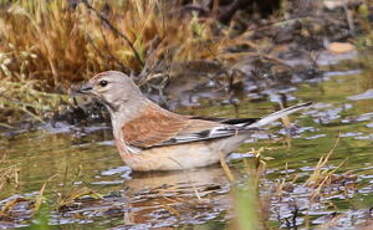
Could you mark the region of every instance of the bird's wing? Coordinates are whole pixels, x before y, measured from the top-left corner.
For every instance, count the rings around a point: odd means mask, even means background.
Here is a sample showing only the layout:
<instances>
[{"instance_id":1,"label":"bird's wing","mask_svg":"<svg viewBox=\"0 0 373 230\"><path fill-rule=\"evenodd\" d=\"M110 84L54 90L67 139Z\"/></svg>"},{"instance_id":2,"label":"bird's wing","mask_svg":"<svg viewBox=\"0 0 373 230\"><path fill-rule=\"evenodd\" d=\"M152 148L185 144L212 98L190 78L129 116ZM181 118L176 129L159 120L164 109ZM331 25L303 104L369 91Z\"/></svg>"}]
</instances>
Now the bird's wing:
<instances>
[{"instance_id":1,"label":"bird's wing","mask_svg":"<svg viewBox=\"0 0 373 230\"><path fill-rule=\"evenodd\" d=\"M140 148L148 148L194 142L224 138L245 133L247 134L256 131L262 127L269 124L282 117L308 107L312 104L308 102L295 105L273 113L260 119L251 118L233 119L229 119L211 118L207 120L199 117L182 116L162 109L156 106L150 106L143 111L137 118L127 123L122 127L124 136L124 140L126 144Z\"/></svg>"},{"instance_id":2,"label":"bird's wing","mask_svg":"<svg viewBox=\"0 0 373 230\"><path fill-rule=\"evenodd\" d=\"M141 148L150 148L158 146L171 145L206 140L226 137L234 135L239 132L240 128L232 125L206 120L192 118L172 113L159 108L151 106L141 113L141 115L126 124L122 127L124 139L127 145L129 145Z\"/></svg>"}]
</instances>

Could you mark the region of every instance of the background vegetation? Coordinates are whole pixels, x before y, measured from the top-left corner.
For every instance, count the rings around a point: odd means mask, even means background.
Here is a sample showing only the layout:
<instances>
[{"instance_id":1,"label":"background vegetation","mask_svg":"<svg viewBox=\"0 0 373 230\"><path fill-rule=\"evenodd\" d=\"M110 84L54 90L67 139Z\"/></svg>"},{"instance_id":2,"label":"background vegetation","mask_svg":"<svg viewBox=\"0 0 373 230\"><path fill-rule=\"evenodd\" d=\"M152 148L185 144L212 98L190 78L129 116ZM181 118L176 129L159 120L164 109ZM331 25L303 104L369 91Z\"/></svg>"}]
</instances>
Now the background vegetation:
<instances>
[{"instance_id":1,"label":"background vegetation","mask_svg":"<svg viewBox=\"0 0 373 230\"><path fill-rule=\"evenodd\" d=\"M145 68L149 69L166 62L214 59L221 55L228 44L232 44L236 40L229 36L229 27L219 31L217 24L210 18L200 18L192 14L183 14L177 6L179 2L168 4L159 0L141 1L134 0L122 1L70 1L60 0L50 1L46 0L36 1L19 0L14 2L3 1L0 16L0 78L4 84L0 87L0 102L2 119L7 118L9 124L14 117L14 113L21 111L39 119L42 114L55 108L61 101L67 99L59 94L66 93L71 84L84 80L101 71L113 69L128 73L132 72L139 73Z\"/></svg>"},{"instance_id":2,"label":"background vegetation","mask_svg":"<svg viewBox=\"0 0 373 230\"><path fill-rule=\"evenodd\" d=\"M310 13L317 14L323 6L321 1L259 1L239 0L231 2L221 1L202 1L122 0L118 1L58 0L42 0L38 1L18 0L14 1L2 0L0 10L0 79L3 83L0 87L0 125L6 126L22 119L30 118L41 121L59 109L60 105L67 103L66 95L71 85L88 78L97 72L113 69L135 75L137 80L143 82L153 73L166 71L171 63L194 61L215 61L224 66L234 65L244 55L257 55L281 64L281 60L269 55L273 43L283 38L264 39L253 42L254 37L267 36L265 30L275 32L282 26L293 24L294 18L304 23ZM308 34L325 35L325 31L317 27L305 25L299 32L306 46L308 38L314 43L322 38L314 38ZM331 33L337 33L326 25L332 20L326 18L325 22L315 21L311 22L325 27ZM359 12L367 18L369 13L368 4L363 4ZM361 28L369 32L370 24L364 24ZM369 46L370 40L361 40L361 44Z\"/></svg>"}]
</instances>

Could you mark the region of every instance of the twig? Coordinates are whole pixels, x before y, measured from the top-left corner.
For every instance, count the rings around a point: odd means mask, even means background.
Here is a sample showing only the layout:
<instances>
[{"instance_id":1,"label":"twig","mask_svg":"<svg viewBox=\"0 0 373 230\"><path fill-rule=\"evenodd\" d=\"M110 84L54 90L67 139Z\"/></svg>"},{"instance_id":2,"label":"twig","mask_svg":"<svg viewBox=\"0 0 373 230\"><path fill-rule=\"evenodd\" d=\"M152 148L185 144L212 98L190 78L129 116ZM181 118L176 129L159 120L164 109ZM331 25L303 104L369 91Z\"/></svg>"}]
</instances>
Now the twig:
<instances>
[{"instance_id":1,"label":"twig","mask_svg":"<svg viewBox=\"0 0 373 230\"><path fill-rule=\"evenodd\" d=\"M233 182L235 178L234 177L228 165L225 161L225 157L223 153L221 152L219 152L220 156L220 163L225 173L225 174L231 183L232 182Z\"/></svg>"},{"instance_id":2,"label":"twig","mask_svg":"<svg viewBox=\"0 0 373 230\"><path fill-rule=\"evenodd\" d=\"M355 29L353 21L353 17L351 11L348 9L347 2L348 1L344 0L343 3L343 8L345 12L347 21L348 23L349 29L351 34L354 35L355 31Z\"/></svg>"},{"instance_id":3,"label":"twig","mask_svg":"<svg viewBox=\"0 0 373 230\"><path fill-rule=\"evenodd\" d=\"M0 127L4 127L8 129L13 129L14 127L5 123L1 123L0 121Z\"/></svg>"},{"instance_id":4,"label":"twig","mask_svg":"<svg viewBox=\"0 0 373 230\"><path fill-rule=\"evenodd\" d=\"M14 100L8 97L3 94L0 94L0 97L6 98L7 102L3 101L2 103L6 104L10 104L21 105L20 108L23 111L28 114L36 120L37 120L44 124L46 123L44 119L43 119L37 115L33 113L26 108L26 106L29 106L35 108L35 106L31 104L27 103L24 103L20 101Z\"/></svg>"},{"instance_id":5,"label":"twig","mask_svg":"<svg viewBox=\"0 0 373 230\"><path fill-rule=\"evenodd\" d=\"M127 36L125 35L110 23L110 21L93 7L89 4L87 0L82 0L82 1L88 9L93 11L99 19L103 21L114 33L124 39L130 47L134 54L138 62L140 63L141 67L144 67L144 63L141 58L139 54L133 44Z\"/></svg>"},{"instance_id":6,"label":"twig","mask_svg":"<svg viewBox=\"0 0 373 230\"><path fill-rule=\"evenodd\" d=\"M104 34L103 34L101 30L102 36L103 36L105 45L104 44L105 49L109 52L106 55L102 54L98 48L94 43L92 38L88 35L87 38L90 43L95 51L96 51L96 53L102 57L110 58L116 62L122 69L124 72L128 74L130 72L128 68L121 63L110 51Z\"/></svg>"}]
</instances>

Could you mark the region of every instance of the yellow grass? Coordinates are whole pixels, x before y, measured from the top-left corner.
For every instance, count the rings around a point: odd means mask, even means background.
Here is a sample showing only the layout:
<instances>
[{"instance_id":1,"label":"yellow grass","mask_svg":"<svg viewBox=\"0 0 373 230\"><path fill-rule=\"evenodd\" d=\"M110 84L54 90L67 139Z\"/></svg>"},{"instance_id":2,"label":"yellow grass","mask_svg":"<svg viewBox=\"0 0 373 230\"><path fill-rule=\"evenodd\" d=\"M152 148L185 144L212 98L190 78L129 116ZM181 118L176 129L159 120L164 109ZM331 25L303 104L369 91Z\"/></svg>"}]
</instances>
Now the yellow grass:
<instances>
[{"instance_id":1,"label":"yellow grass","mask_svg":"<svg viewBox=\"0 0 373 230\"><path fill-rule=\"evenodd\" d=\"M23 113L27 113L41 121L43 114L55 105L44 100L38 101L41 92L49 92L66 93L71 84L87 79L97 72L113 69L126 72L140 73L145 66L150 72L153 67L172 62L179 62L197 60L213 60L231 59L224 56L227 47L247 42L243 37L229 38L229 28L217 30L217 26L215 20L208 18L201 19L192 14L184 15L179 12L177 3L167 3L157 0L143 1L139 0L117 1L83 1L74 8L68 5L68 1L62 0L49 1L45 0L35 1L19 0L0 8L0 80L20 83L28 87L15 87L14 85L0 86L0 108L4 111L17 109ZM56 96L47 96L55 100ZM14 89L17 93L10 94ZM22 88L22 91L16 90Z\"/></svg>"},{"instance_id":2,"label":"yellow grass","mask_svg":"<svg viewBox=\"0 0 373 230\"><path fill-rule=\"evenodd\" d=\"M171 61L184 61L202 59L212 59L223 53L227 45L234 45L233 40L222 34L218 37L214 35L212 31L214 23L208 19L202 19L192 16L184 16L176 12L169 6L156 0L146 1L129 0L124 4L120 4L115 1L109 1L111 10L108 14L100 4L86 5L81 3L74 9L68 6L68 1L60 0L52 1L42 0L40 1L19 1L2 12L0 32L0 60L2 61L0 77L10 79L22 78L41 79L47 81L51 87L63 88L71 83L84 79L99 71L110 69L141 71L145 64L151 65L160 60Z\"/></svg>"},{"instance_id":3,"label":"yellow grass","mask_svg":"<svg viewBox=\"0 0 373 230\"><path fill-rule=\"evenodd\" d=\"M6 187L6 186L10 184L15 186L16 188L19 184L19 168L18 168L14 165L6 167L4 167L0 168L0 192L4 191ZM6 155L2 155L0 158L0 165L5 165L7 160L6 159Z\"/></svg>"}]
</instances>

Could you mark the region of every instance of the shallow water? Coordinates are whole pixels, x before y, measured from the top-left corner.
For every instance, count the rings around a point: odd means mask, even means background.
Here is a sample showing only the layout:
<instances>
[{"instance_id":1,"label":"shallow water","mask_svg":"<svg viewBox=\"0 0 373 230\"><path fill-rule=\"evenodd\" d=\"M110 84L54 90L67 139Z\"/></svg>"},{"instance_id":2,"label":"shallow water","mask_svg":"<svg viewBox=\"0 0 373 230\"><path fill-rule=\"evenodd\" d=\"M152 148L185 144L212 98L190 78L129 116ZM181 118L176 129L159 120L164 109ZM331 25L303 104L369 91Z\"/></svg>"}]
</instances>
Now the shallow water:
<instances>
[{"instance_id":1,"label":"shallow water","mask_svg":"<svg viewBox=\"0 0 373 230\"><path fill-rule=\"evenodd\" d=\"M132 173L128 167L124 166L113 145L111 132L108 127L102 126L84 129L62 125L59 129L46 126L32 132L19 130L2 134L0 150L7 157L2 167L14 166L19 169L19 185L10 182L0 194L0 207L16 197L21 198L11 209L7 218L0 219L0 228L14 228L28 229L31 223L30 219L31 199L36 197L42 186L46 183L45 195L52 229L138 229L175 226L191 229L226 229L232 217L232 197L229 193L230 186L223 170L217 165L205 168L181 172L159 173ZM306 82L279 89L274 88L267 91L265 95L251 95L255 102L247 98L241 101L236 109L230 104L210 106L216 104L216 100L205 99L200 102L204 106L179 109L180 113L225 117L259 117L274 111L277 107L275 101L279 94L285 94L289 100L288 105L301 101L315 101L314 108L291 116L291 120L296 126L292 128L292 139L287 138L287 130L283 129L279 123L275 123L268 132L258 134L250 139L228 158L231 167L239 184L246 175L246 167L243 159L253 160L252 148L258 150L262 145L267 169L261 187L261 196L271 196L271 191L281 179L292 180L296 174L299 178L279 197L273 196L270 200L270 222L277 226L292 228L296 225L306 226L324 224L338 215L336 229L349 229L373 216L368 210L373 207L373 103L370 91L373 87L373 71L371 64L372 55L358 60L341 62L323 67L325 72L322 79L313 79ZM310 201L311 188L304 185L304 181L313 173L321 156L330 151L338 138L339 142L324 169L336 170L334 180L323 189L323 195L316 201ZM92 191L89 196L77 196L75 200L55 210L56 200L84 187ZM300 213L293 218L295 209Z\"/></svg>"}]
</instances>

